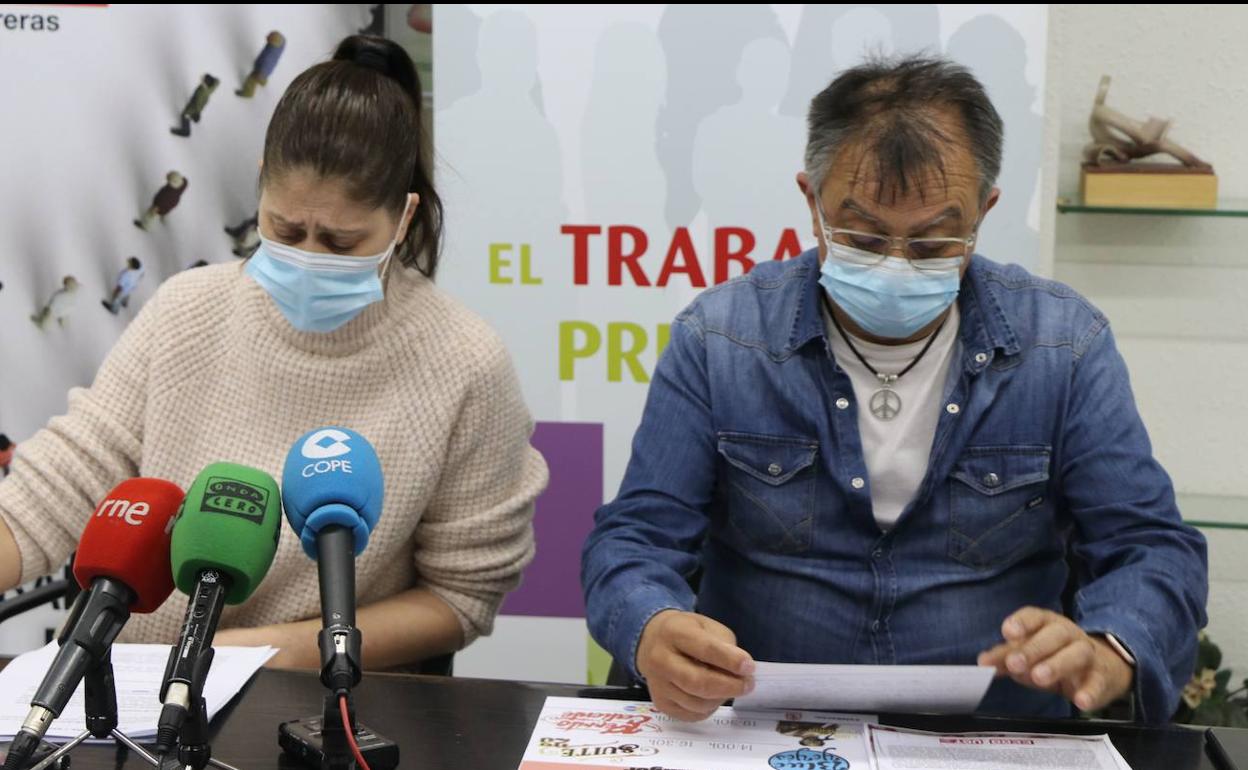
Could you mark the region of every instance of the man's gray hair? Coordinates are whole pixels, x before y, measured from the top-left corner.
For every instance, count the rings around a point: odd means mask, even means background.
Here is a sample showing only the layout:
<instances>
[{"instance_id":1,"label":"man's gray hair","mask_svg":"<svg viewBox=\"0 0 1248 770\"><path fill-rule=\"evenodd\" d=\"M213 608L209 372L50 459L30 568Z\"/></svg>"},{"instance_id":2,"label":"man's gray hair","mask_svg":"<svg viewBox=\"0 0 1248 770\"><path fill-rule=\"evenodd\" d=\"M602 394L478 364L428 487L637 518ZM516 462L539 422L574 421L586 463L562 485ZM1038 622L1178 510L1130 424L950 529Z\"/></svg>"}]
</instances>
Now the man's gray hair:
<instances>
[{"instance_id":1,"label":"man's gray hair","mask_svg":"<svg viewBox=\"0 0 1248 770\"><path fill-rule=\"evenodd\" d=\"M959 141L966 141L980 173L979 202L986 200L1000 172L1004 132L1002 120L978 80L964 67L944 59L912 56L896 59L874 58L844 71L811 101L808 117L808 138L805 156L805 171L816 194L820 191L831 166L840 150L851 143L864 149L863 160L873 159L880 187L877 199L882 197L886 188L905 194L912 185L921 192L921 173L932 171L944 176L943 151ZM940 120L942 112L951 109L960 117L963 136L951 136Z\"/></svg>"}]
</instances>

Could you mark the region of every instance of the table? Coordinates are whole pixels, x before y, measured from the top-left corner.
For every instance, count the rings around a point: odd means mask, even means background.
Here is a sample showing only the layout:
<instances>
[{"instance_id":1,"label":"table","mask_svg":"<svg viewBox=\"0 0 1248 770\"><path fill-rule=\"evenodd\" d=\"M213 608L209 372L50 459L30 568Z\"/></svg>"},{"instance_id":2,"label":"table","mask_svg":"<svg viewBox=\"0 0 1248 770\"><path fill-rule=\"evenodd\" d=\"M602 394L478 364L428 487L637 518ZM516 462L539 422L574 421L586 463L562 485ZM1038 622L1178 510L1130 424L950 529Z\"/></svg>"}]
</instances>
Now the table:
<instances>
[{"instance_id":1,"label":"table","mask_svg":"<svg viewBox=\"0 0 1248 770\"><path fill-rule=\"evenodd\" d=\"M546 696L631 697L636 692L617 688L586 688L573 685L369 673L355 693L358 719L400 745L403 770L516 770ZM213 755L243 770L266 770L295 767L281 753L276 741L279 722L318 714L324 691L313 673L262 670L214 723ZM1107 732L1134 770L1216 770L1204 751L1203 732L1176 726L1152 728L1120 723L1071 720L1029 720L921 715L883 715L882 723L936 731L1012 731L1089 733ZM148 767L141 759L106 746L85 746L74 750L72 770L128 770Z\"/></svg>"}]
</instances>

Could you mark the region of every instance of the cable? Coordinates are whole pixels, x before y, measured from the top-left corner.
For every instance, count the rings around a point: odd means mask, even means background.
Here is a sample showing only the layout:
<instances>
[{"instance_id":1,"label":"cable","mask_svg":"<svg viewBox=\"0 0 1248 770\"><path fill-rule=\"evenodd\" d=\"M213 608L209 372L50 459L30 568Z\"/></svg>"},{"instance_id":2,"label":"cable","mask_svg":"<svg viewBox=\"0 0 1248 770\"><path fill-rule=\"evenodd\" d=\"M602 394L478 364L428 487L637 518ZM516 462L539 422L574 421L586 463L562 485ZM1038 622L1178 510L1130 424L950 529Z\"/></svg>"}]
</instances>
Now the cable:
<instances>
[{"instance_id":1,"label":"cable","mask_svg":"<svg viewBox=\"0 0 1248 770\"><path fill-rule=\"evenodd\" d=\"M342 717L344 729L346 733L348 741L356 762L361 770L372 770L364 759L356 742L353 730L348 713L347 700L345 695L341 695L339 699L340 712Z\"/></svg>"},{"instance_id":2,"label":"cable","mask_svg":"<svg viewBox=\"0 0 1248 770\"><path fill-rule=\"evenodd\" d=\"M7 756L3 766L3 770L16 770L25 767L41 743L40 737L25 730L21 730L15 735L10 744Z\"/></svg>"}]
</instances>

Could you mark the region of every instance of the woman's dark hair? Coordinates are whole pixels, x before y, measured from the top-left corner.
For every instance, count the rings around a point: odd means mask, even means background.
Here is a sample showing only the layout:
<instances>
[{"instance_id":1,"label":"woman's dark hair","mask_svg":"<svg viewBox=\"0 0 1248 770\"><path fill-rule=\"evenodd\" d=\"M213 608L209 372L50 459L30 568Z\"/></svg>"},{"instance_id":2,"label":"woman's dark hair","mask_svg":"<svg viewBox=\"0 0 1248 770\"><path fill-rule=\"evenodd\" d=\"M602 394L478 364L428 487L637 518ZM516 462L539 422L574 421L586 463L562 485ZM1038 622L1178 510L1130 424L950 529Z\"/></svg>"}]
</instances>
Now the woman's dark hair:
<instances>
[{"instance_id":1,"label":"woman's dark hair","mask_svg":"<svg viewBox=\"0 0 1248 770\"><path fill-rule=\"evenodd\" d=\"M324 177L345 180L350 197L364 205L383 206L401 217L410 192L421 196L410 227L396 254L405 266L414 267L431 278L436 274L442 238L442 203L433 186L426 135L422 122L422 90L416 70L406 51L393 41L371 35L353 35L340 42L331 61L316 64L296 77L278 103L267 130L260 184L295 168L309 168Z\"/></svg>"}]
</instances>

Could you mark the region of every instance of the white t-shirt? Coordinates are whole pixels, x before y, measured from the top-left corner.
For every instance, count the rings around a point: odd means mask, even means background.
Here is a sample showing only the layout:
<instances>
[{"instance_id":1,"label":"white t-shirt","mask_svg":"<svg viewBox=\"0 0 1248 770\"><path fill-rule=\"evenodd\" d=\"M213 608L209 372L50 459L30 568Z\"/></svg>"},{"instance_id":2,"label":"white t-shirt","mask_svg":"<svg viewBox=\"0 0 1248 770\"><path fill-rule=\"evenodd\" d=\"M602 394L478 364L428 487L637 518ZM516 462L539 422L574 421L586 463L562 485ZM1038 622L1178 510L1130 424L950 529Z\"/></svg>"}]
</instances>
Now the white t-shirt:
<instances>
[{"instance_id":1,"label":"white t-shirt","mask_svg":"<svg viewBox=\"0 0 1248 770\"><path fill-rule=\"evenodd\" d=\"M947 375L957 347L959 314L955 304L932 346L909 372L892 383L891 388L900 400L900 409L890 421L882 419L871 412L872 396L881 390L881 383L853 353L833 324L825 308L825 323L835 359L850 377L858 410L858 423L870 485L874 518L882 530L890 530L915 494L925 475L942 404ZM878 372L897 375L919 355L928 339L897 346L877 345L850 335L854 347ZM898 400L890 399L886 408L895 408Z\"/></svg>"}]
</instances>

